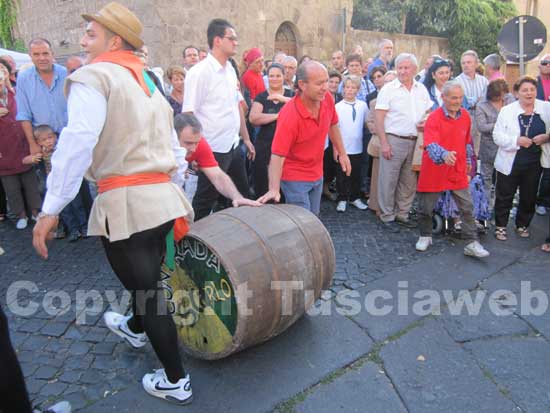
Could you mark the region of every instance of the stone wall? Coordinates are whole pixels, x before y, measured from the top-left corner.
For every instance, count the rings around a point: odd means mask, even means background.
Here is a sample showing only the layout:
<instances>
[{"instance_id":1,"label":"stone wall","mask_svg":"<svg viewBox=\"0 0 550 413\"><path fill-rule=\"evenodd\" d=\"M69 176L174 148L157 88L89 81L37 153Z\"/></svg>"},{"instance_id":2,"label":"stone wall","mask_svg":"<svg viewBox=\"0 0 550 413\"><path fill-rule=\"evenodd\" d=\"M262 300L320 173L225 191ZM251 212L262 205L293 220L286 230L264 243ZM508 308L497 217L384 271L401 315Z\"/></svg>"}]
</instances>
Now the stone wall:
<instances>
[{"instance_id":1,"label":"stone wall","mask_svg":"<svg viewBox=\"0 0 550 413\"><path fill-rule=\"evenodd\" d=\"M353 0L303 0L299 2L287 0L279 0L273 8L275 2L266 0L228 0L224 1L214 0L177 1L171 0L119 0L136 13L144 25L144 39L150 50L151 64L164 67L174 63L181 63L181 51L188 44L207 47L206 30L209 21L215 17L227 18L235 26L239 39L241 52L250 47L260 46L267 57L274 53L275 34L282 23L289 21L296 30L298 55L307 54L322 60L329 60L331 51L340 47L342 34L338 32L341 10L345 7L352 11ZM73 54L79 51L79 40L83 33L84 22L80 15L85 12L94 12L106 4L108 0L20 0L20 11L18 17L18 30L25 42L38 35L52 40L57 55ZM352 19L349 12L348 23ZM63 42L66 46L59 46Z\"/></svg>"},{"instance_id":2,"label":"stone wall","mask_svg":"<svg viewBox=\"0 0 550 413\"><path fill-rule=\"evenodd\" d=\"M438 54L444 57L448 54L448 39L437 37L411 35L379 32L349 29L346 38L346 51L350 52L355 45L361 45L365 56L374 56L378 51L378 45L379 41L385 38L391 39L394 44L394 56L400 53L406 52L415 54L419 63L419 67L422 67L426 58L434 54Z\"/></svg>"}]
</instances>

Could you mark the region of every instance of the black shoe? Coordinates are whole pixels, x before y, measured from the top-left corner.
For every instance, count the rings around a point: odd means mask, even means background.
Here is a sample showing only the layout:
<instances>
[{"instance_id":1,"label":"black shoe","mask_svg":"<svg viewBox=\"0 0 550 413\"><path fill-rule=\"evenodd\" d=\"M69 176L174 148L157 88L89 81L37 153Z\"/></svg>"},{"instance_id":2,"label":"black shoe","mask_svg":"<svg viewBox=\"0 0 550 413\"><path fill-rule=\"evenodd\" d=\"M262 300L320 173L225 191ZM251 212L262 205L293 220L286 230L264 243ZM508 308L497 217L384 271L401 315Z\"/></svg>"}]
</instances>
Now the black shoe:
<instances>
[{"instance_id":1,"label":"black shoe","mask_svg":"<svg viewBox=\"0 0 550 413\"><path fill-rule=\"evenodd\" d=\"M417 223L409 219L403 219L396 217L395 222L400 225L407 228L415 228L417 227Z\"/></svg>"},{"instance_id":2,"label":"black shoe","mask_svg":"<svg viewBox=\"0 0 550 413\"><path fill-rule=\"evenodd\" d=\"M383 229L391 233L399 233L400 231L400 229L395 222L396 221L391 221L387 222L381 221L381 223L380 224Z\"/></svg>"},{"instance_id":3,"label":"black shoe","mask_svg":"<svg viewBox=\"0 0 550 413\"><path fill-rule=\"evenodd\" d=\"M80 232L78 231L74 231L76 232L72 232L68 237L68 242L72 242L71 243L78 241L81 236Z\"/></svg>"}]
</instances>

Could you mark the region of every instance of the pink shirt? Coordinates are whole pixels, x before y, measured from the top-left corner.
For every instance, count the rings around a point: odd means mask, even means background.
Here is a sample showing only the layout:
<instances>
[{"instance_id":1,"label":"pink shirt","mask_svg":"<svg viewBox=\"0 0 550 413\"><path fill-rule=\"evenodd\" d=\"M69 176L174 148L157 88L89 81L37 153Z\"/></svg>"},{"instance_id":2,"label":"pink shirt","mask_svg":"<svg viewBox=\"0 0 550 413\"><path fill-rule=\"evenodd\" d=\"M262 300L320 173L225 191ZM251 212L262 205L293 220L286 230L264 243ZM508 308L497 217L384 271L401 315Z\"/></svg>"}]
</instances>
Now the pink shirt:
<instances>
[{"instance_id":1,"label":"pink shirt","mask_svg":"<svg viewBox=\"0 0 550 413\"><path fill-rule=\"evenodd\" d=\"M542 79L541 82L543 87L544 93L544 100L546 101L550 100L550 79Z\"/></svg>"}]
</instances>

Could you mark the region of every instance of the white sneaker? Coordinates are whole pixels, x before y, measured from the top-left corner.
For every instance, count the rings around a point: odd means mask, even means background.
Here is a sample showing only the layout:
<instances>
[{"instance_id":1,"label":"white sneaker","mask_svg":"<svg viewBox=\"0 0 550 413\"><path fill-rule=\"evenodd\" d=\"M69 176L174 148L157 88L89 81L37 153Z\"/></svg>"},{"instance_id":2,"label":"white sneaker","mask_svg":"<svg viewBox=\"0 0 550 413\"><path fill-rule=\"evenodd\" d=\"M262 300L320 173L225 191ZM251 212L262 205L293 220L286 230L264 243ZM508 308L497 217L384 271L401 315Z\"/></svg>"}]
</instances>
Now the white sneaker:
<instances>
[{"instance_id":1,"label":"white sneaker","mask_svg":"<svg viewBox=\"0 0 550 413\"><path fill-rule=\"evenodd\" d=\"M368 206L364 203L363 203L361 199L357 199L351 202L351 204L360 210L364 210L368 209Z\"/></svg>"},{"instance_id":2,"label":"white sneaker","mask_svg":"<svg viewBox=\"0 0 550 413\"><path fill-rule=\"evenodd\" d=\"M432 243L432 237L420 236L415 246L417 251L423 252L427 250Z\"/></svg>"},{"instance_id":3,"label":"white sneaker","mask_svg":"<svg viewBox=\"0 0 550 413\"><path fill-rule=\"evenodd\" d=\"M473 241L465 246L464 250L464 254L468 256L470 256L478 258L483 258L488 256L491 254L477 241Z\"/></svg>"},{"instance_id":4,"label":"white sneaker","mask_svg":"<svg viewBox=\"0 0 550 413\"><path fill-rule=\"evenodd\" d=\"M70 403L66 401L63 401L43 410L37 409L33 409L33 413L71 413L72 409Z\"/></svg>"},{"instance_id":5,"label":"white sneaker","mask_svg":"<svg viewBox=\"0 0 550 413\"><path fill-rule=\"evenodd\" d=\"M141 333L137 334L132 332L129 328L127 324L128 320L132 317L132 315L124 316L115 312L109 311L104 314L104 319L105 323L110 330L114 333L126 340L133 348L137 349L142 347L146 345L147 341L147 337L145 333Z\"/></svg>"},{"instance_id":6,"label":"white sneaker","mask_svg":"<svg viewBox=\"0 0 550 413\"><path fill-rule=\"evenodd\" d=\"M18 219L17 224L16 222L16 227L18 230L22 230L27 228L28 224L28 218L24 217L26 218L22 218Z\"/></svg>"},{"instance_id":7,"label":"white sneaker","mask_svg":"<svg viewBox=\"0 0 550 413\"><path fill-rule=\"evenodd\" d=\"M537 206L536 209L536 213L539 215L546 215L547 213L547 208L543 206Z\"/></svg>"},{"instance_id":8,"label":"white sneaker","mask_svg":"<svg viewBox=\"0 0 550 413\"><path fill-rule=\"evenodd\" d=\"M337 205L336 210L338 212L345 212L347 207L347 202L345 201L339 201Z\"/></svg>"},{"instance_id":9,"label":"white sneaker","mask_svg":"<svg viewBox=\"0 0 550 413\"><path fill-rule=\"evenodd\" d=\"M172 402L182 405L190 403L192 400L192 392L189 373L186 377L181 379L175 384L170 382L166 376L164 369L159 369L152 373L144 375L142 380L142 384L146 392L153 396Z\"/></svg>"}]
</instances>

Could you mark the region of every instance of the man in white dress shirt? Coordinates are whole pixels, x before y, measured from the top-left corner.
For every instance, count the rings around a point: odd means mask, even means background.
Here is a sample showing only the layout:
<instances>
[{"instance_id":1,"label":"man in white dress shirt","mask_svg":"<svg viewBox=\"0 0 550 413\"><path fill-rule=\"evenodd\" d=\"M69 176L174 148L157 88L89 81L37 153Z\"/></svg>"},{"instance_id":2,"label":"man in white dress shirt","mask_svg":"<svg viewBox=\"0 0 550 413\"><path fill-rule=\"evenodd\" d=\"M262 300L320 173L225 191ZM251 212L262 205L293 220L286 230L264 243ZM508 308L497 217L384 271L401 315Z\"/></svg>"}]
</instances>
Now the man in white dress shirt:
<instances>
[{"instance_id":1,"label":"man in white dress shirt","mask_svg":"<svg viewBox=\"0 0 550 413\"><path fill-rule=\"evenodd\" d=\"M249 190L244 159L239 149L240 133L248 151L249 158L254 159L255 151L248 134L243 108L240 103L243 99L239 89L238 79L229 59L236 54L238 42L236 31L228 21L221 19L214 19L209 24L207 31L208 43L211 51L206 58L191 68L186 75L182 111L194 114L203 126L203 134L211 148L221 169L229 175L242 195L248 198ZM215 188L205 175L199 172L196 194L193 199L193 206L196 220L209 215L219 195Z\"/></svg>"},{"instance_id":2,"label":"man in white dress shirt","mask_svg":"<svg viewBox=\"0 0 550 413\"><path fill-rule=\"evenodd\" d=\"M402 53L395 59L395 64L398 75L397 79L385 85L378 94L375 110L375 122L380 140L381 150L378 184L378 199L380 207L382 224L389 232L399 232L399 228L395 223L408 227L415 227L414 223L410 221L408 215L415 196L417 179L416 174L412 169L413 154L419 129L423 127L426 116L433 104L424 85L414 80L418 64L415 56L407 53Z\"/></svg>"}]
</instances>

